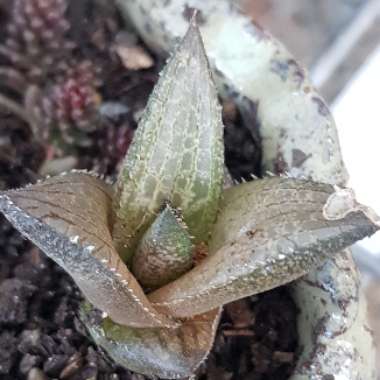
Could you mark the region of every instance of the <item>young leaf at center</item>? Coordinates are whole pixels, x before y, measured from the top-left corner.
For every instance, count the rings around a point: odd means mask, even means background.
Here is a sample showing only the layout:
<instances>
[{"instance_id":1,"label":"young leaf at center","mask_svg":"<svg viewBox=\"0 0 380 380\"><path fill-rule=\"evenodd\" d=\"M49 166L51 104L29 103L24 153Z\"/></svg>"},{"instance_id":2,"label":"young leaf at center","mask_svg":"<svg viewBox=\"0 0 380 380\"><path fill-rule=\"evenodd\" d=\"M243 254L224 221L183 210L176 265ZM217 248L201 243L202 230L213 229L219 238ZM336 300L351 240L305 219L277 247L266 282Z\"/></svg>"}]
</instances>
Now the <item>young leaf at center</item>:
<instances>
[{"instance_id":1,"label":"young leaf at center","mask_svg":"<svg viewBox=\"0 0 380 380\"><path fill-rule=\"evenodd\" d=\"M193 261L193 246L192 241L186 226L177 211L166 205L164 209L149 228L141 240L134 255L133 260L132 271L136 278L143 287L152 290L164 285L174 280L191 269Z\"/></svg>"}]
</instances>

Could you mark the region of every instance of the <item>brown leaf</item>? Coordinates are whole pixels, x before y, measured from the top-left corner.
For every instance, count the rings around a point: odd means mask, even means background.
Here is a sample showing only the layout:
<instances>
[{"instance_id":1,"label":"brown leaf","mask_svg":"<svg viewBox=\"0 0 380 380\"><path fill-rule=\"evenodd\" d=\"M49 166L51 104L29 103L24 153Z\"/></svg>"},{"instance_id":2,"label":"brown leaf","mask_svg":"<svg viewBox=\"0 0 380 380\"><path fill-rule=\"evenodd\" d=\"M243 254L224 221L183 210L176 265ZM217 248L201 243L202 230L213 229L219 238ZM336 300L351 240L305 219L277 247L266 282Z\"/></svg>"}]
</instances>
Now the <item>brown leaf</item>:
<instances>
[{"instance_id":1,"label":"brown leaf","mask_svg":"<svg viewBox=\"0 0 380 380\"><path fill-rule=\"evenodd\" d=\"M210 256L199 265L179 279L150 294L148 298L161 310L178 317L184 317L204 312L216 306L279 286L294 280L305 274L329 255L336 253L357 241L376 232L378 228L357 206L350 212L335 220L328 220L324 214L326 204L331 201L331 197L335 192L333 186L286 178L272 178L239 185L225 191L218 220L214 228L210 248Z\"/></svg>"},{"instance_id":2,"label":"brown leaf","mask_svg":"<svg viewBox=\"0 0 380 380\"><path fill-rule=\"evenodd\" d=\"M178 329L156 328L132 328L115 324L110 319L106 319L99 323L95 318L91 318L91 310L85 306L81 312L81 317L95 342L106 350L109 355L118 363L136 372L149 376L164 378L180 378L191 376L197 368L206 358L212 346L220 314L219 308L185 321Z\"/></svg>"},{"instance_id":3,"label":"brown leaf","mask_svg":"<svg viewBox=\"0 0 380 380\"><path fill-rule=\"evenodd\" d=\"M137 327L175 326L167 317L158 313L150 304L139 285L120 258L113 246L110 230L113 218L111 210L113 192L111 187L99 179L85 173L72 173L61 176L53 177L41 183L17 190L0 193L0 210L16 228L68 272L92 304L109 314L112 319L119 323Z\"/></svg>"}]
</instances>

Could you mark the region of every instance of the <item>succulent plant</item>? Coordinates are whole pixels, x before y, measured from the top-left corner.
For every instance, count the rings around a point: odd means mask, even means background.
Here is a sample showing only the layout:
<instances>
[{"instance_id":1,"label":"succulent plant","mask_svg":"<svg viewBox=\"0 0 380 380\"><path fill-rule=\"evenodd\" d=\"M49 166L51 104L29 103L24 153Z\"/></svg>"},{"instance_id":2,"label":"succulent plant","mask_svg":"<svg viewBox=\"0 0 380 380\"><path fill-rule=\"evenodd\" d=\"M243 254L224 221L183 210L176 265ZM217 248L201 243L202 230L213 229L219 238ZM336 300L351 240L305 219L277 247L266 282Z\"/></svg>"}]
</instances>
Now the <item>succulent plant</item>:
<instances>
[{"instance_id":1,"label":"succulent plant","mask_svg":"<svg viewBox=\"0 0 380 380\"><path fill-rule=\"evenodd\" d=\"M223 189L224 168L223 130L220 107L199 30L193 20L186 35L167 64L152 94L114 186L89 173L73 172L50 178L26 188L0 193L0 209L15 227L66 270L73 278L88 300L81 310L81 316L95 342L104 348L115 361L132 370L146 375L173 378L189 377L207 356L212 346L222 306L232 301L282 285L302 276L326 258L376 231L380 222L370 209L357 203L352 191L327 184L285 177L268 177ZM94 306L103 312L99 319Z\"/></svg>"},{"instance_id":2,"label":"succulent plant","mask_svg":"<svg viewBox=\"0 0 380 380\"><path fill-rule=\"evenodd\" d=\"M30 112L42 123L46 141L54 135L58 135L63 142L69 145L89 146L92 142L89 134L100 128L101 124L98 109L101 103L101 97L98 90L101 84L98 73L91 61L83 61L77 63L71 67L67 68L62 76L56 78L55 82L42 93L39 94L36 107L31 107Z\"/></svg>"},{"instance_id":3,"label":"succulent plant","mask_svg":"<svg viewBox=\"0 0 380 380\"><path fill-rule=\"evenodd\" d=\"M59 67L64 68L66 59L63 59L72 52L75 46L74 43L67 38L67 33L70 28L70 24L66 17L66 12L69 3L65 0L55 0L51 1L41 0L31 1L19 0L15 0L10 7L10 11L9 20L6 25L6 33L3 44L0 45L0 54L8 59L13 67L17 69L20 74L12 76L16 79L19 78L19 82L22 86L22 81L20 75L24 75L35 83L48 76Z\"/></svg>"}]
</instances>

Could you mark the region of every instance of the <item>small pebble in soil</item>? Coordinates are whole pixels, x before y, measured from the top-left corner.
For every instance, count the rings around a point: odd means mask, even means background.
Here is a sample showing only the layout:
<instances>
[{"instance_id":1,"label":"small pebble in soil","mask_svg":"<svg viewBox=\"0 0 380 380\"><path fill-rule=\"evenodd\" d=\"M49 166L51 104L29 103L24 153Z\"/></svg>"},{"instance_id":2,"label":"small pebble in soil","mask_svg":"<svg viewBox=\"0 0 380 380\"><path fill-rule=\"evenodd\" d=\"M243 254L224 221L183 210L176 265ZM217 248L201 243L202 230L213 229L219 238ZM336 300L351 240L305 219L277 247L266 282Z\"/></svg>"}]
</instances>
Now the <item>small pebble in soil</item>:
<instances>
[{"instance_id":1,"label":"small pebble in soil","mask_svg":"<svg viewBox=\"0 0 380 380\"><path fill-rule=\"evenodd\" d=\"M27 316L28 301L30 298L36 291L36 287L30 284L23 282L16 278L11 278L3 281L0 286L0 324L11 324L18 325L26 322Z\"/></svg>"}]
</instances>

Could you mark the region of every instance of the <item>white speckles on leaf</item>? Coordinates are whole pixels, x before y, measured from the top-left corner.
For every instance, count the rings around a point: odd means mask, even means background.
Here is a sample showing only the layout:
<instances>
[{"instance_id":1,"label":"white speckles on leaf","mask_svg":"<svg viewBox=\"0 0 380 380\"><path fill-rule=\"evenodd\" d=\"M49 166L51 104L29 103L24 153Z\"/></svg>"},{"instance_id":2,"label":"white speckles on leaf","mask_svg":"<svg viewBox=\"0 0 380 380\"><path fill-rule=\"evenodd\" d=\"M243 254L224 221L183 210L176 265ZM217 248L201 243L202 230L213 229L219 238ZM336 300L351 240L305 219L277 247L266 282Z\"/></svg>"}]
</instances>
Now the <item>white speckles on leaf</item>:
<instances>
[{"instance_id":1,"label":"white speckles on leaf","mask_svg":"<svg viewBox=\"0 0 380 380\"><path fill-rule=\"evenodd\" d=\"M70 241L73 243L77 244L79 241L79 237L80 236L76 235L72 237L70 237Z\"/></svg>"},{"instance_id":2,"label":"white speckles on leaf","mask_svg":"<svg viewBox=\"0 0 380 380\"><path fill-rule=\"evenodd\" d=\"M338 220L326 220L322 212L328 198L334 191L333 186L294 179L275 177L238 185L224 192L217 221L213 230L209 256L192 270L173 282L150 294L149 298L158 309L181 318L203 312L222 304L276 287L297 279L308 272L328 256L336 253L357 241L374 233L378 229L362 211L354 212Z\"/></svg>"},{"instance_id":3,"label":"white speckles on leaf","mask_svg":"<svg viewBox=\"0 0 380 380\"><path fill-rule=\"evenodd\" d=\"M112 244L110 229L113 218L111 209L113 192L111 187L99 179L91 175L76 172L62 176L53 177L28 188L5 192L0 195L0 210L16 228L54 260L70 274L89 301L108 314L114 321L136 327L175 326L169 318L156 312L145 296L140 286L119 257Z\"/></svg>"}]
</instances>

